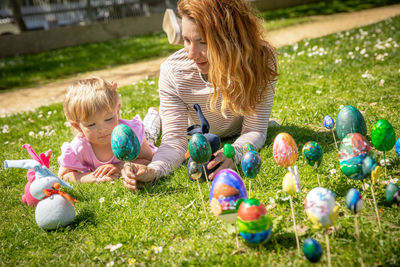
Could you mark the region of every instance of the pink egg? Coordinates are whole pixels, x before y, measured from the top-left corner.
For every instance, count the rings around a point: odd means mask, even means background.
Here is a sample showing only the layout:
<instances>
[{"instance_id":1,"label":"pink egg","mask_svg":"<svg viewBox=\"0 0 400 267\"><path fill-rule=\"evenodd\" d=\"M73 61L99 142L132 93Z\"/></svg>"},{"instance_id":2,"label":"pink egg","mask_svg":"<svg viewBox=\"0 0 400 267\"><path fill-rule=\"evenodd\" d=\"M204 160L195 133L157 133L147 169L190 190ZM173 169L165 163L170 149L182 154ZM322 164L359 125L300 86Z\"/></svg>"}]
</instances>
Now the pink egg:
<instances>
[{"instance_id":1,"label":"pink egg","mask_svg":"<svg viewBox=\"0 0 400 267\"><path fill-rule=\"evenodd\" d=\"M292 137L292 136L287 133L281 133L276 136L276 137L273 144L273 156L275 161L280 165L284 167L288 167L293 165L297 159L298 151L297 145Z\"/></svg>"}]
</instances>

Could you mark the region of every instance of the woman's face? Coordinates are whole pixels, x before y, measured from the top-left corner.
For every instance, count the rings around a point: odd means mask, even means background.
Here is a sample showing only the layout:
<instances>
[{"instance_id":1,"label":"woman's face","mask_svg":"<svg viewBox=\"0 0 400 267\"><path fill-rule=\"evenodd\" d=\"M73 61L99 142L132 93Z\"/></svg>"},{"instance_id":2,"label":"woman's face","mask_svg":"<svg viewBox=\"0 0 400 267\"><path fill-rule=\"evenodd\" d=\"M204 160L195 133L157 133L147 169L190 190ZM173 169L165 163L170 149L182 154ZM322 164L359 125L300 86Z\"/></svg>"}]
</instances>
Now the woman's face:
<instances>
[{"instance_id":1,"label":"woman's face","mask_svg":"<svg viewBox=\"0 0 400 267\"><path fill-rule=\"evenodd\" d=\"M183 16L182 21L182 34L184 42L185 49L188 54L188 58L194 61L200 73L204 74L208 74L209 68L209 63L207 57L207 47L206 43L201 35L199 30L194 20L193 20L186 16Z\"/></svg>"}]
</instances>

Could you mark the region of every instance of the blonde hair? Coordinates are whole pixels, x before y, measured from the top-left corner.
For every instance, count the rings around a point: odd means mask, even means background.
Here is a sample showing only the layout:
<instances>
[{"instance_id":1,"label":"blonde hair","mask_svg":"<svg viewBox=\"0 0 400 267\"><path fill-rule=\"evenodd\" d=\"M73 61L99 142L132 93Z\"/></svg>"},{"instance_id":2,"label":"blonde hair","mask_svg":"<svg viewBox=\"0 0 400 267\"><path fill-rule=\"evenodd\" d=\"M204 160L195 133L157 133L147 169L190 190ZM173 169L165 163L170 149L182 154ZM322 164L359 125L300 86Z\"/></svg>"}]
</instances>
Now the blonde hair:
<instances>
[{"instance_id":1,"label":"blonde hair","mask_svg":"<svg viewBox=\"0 0 400 267\"><path fill-rule=\"evenodd\" d=\"M245 0L179 0L178 9L180 16L185 16L194 20L207 44L207 55L210 66L208 76L209 81L213 84L214 92L209 103L211 110L215 112L218 99L222 95L222 100L220 112L225 116L227 108L235 115L250 115L255 113L256 105L261 101L268 90L274 90L267 85L277 77L276 68L275 49L264 37L265 31L262 24L262 20L256 16L257 12Z\"/></svg>"},{"instance_id":2,"label":"blonde hair","mask_svg":"<svg viewBox=\"0 0 400 267\"><path fill-rule=\"evenodd\" d=\"M116 88L113 84L98 77L91 77L86 79L80 80L75 83L69 88L64 101L64 112L68 121L78 123L86 120L91 116L101 111L110 111L116 108L121 102L120 96L117 92Z\"/></svg>"}]
</instances>

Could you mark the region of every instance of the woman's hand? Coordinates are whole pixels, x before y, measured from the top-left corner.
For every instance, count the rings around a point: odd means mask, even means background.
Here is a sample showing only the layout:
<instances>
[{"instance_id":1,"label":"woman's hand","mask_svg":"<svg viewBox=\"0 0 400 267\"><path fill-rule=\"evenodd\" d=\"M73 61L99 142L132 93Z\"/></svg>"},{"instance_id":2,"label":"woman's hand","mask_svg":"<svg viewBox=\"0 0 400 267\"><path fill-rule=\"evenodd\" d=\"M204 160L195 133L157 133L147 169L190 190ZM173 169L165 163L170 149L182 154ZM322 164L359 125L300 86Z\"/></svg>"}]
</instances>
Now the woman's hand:
<instances>
[{"instance_id":1,"label":"woman's hand","mask_svg":"<svg viewBox=\"0 0 400 267\"><path fill-rule=\"evenodd\" d=\"M235 167L234 163L232 159L226 158L223 152L223 149L221 149L214 153L215 158L207 164L207 169L211 169L213 168L220 163L222 164L215 170L215 171L208 175L209 180L213 180L218 172L223 169L228 169L226 168L234 169Z\"/></svg>"},{"instance_id":2,"label":"woman's hand","mask_svg":"<svg viewBox=\"0 0 400 267\"><path fill-rule=\"evenodd\" d=\"M149 182L155 180L156 176L155 170L144 165L131 163L125 163L124 167L121 171L122 176L124 179L124 184L129 190L133 191L137 190L139 181L144 183Z\"/></svg>"}]
</instances>

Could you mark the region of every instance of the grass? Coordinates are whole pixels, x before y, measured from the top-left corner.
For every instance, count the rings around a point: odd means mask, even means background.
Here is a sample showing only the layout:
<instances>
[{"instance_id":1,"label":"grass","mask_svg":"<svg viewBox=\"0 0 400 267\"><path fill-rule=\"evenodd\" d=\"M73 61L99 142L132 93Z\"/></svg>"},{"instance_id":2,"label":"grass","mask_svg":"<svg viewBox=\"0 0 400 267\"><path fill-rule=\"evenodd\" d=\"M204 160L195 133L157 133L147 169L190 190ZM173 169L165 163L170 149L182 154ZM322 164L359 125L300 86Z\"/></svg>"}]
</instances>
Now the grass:
<instances>
[{"instance_id":1,"label":"grass","mask_svg":"<svg viewBox=\"0 0 400 267\"><path fill-rule=\"evenodd\" d=\"M166 36L163 32L146 35L119 39L110 41L70 47L42 53L12 57L0 58L0 91L5 90L9 90L38 85L84 72L108 68L120 65L133 63L158 57L167 56L181 47L168 44ZM296 24L309 22L314 20L313 15L325 15L340 12L347 12L396 3L396 0L368 0L366 1L354 0L349 1L339 0L334 1L323 1L319 3L300 6L263 12L262 15L266 20L265 26L269 31L278 29Z\"/></svg>"},{"instance_id":2,"label":"grass","mask_svg":"<svg viewBox=\"0 0 400 267\"><path fill-rule=\"evenodd\" d=\"M0 199L2 204L0 228L0 263L5 266L24 265L106 265L171 266L234 266L261 266L261 256L268 266L312 266L303 256L297 254L290 213L290 205L281 189L281 182L286 171L273 161L271 144L278 132L287 132L293 136L300 150L307 141L313 140L319 142L324 152L323 163L316 171L307 165L300 152L298 162L303 191L294 197L296 220L301 229L300 242L311 236L319 241L325 253L325 241L321 231L313 229L304 212L303 202L308 191L317 186L317 170L324 186L333 191L340 206L340 213L330 240L333 266L356 266L359 258L354 231L353 216L344 203L345 194L352 186L361 190L361 183L347 179L339 169L337 154L331 133L324 129L322 121L326 114L335 118L341 105L354 105L363 113L367 125L369 141L372 126L379 119L387 119L393 124L398 137L400 133L400 119L398 115L400 70L398 42L400 38L400 16L374 25L328 36L323 38L303 41L295 45L279 49L280 75L271 116L285 122L283 126L269 129L266 145L260 152L263 163L259 174L263 187L256 182L252 183L252 196L268 206L268 212L273 221L273 235L262 248L261 255L259 248L248 246L241 240L240 245L244 252L231 255L236 250L234 228L213 217L208 204L209 220L205 218L202 208L196 183L188 182L185 165L153 186L134 194L124 188L120 179L113 184L73 184L74 189L68 192L79 201L76 205L77 218L70 226L54 231L43 231L35 224L34 208L23 205L20 200L26 181L26 170L14 169L0 171ZM58 169L56 159L60 154L61 143L72 139L72 135L65 125L60 104L43 107L33 112L28 112L0 118L0 142L1 146L0 159L28 159L28 154L20 146L25 143L31 144L38 153L53 149L51 168L55 173ZM382 232L378 228L371 203L372 197L369 190L362 193L366 203L359 216L363 257L367 266L399 266L400 216L397 208L386 203L384 194L385 186L379 183L375 191L383 227ZM149 79L120 89L123 101L123 118L130 118L136 114L144 115L147 108L158 104L157 79ZM393 149L386 155L392 161L388 169L388 178L400 178L400 161ZM201 188L208 202L208 186L203 182ZM112 252L107 246L118 244L123 245ZM324 253L322 264L327 266L327 259ZM337 174L330 175L331 169L337 169Z\"/></svg>"}]
</instances>

